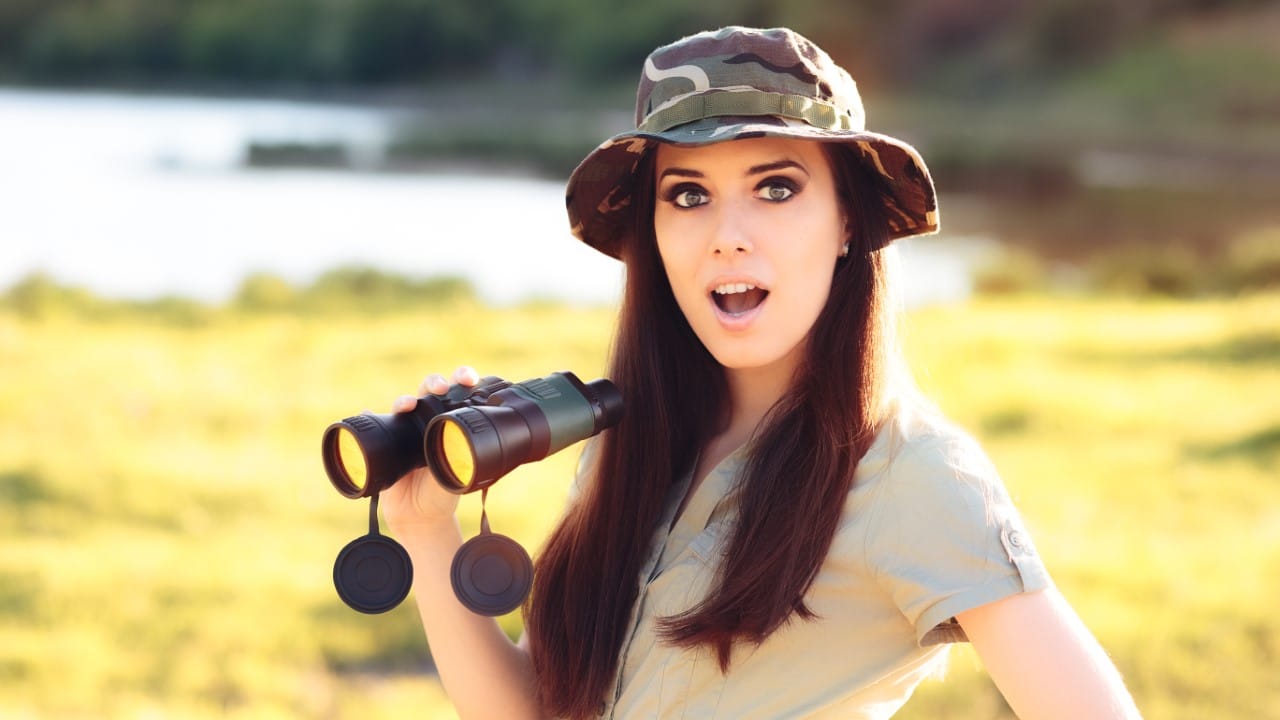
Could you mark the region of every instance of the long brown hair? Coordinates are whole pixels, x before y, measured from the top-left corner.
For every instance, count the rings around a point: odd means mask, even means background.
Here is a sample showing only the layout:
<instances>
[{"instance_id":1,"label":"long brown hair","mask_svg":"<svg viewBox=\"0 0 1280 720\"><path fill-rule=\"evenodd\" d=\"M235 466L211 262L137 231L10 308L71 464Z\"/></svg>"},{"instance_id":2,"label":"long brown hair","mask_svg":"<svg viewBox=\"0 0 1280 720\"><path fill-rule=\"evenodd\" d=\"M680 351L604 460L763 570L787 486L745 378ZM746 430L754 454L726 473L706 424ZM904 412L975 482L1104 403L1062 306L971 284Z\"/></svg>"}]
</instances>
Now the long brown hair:
<instances>
[{"instance_id":1,"label":"long brown hair","mask_svg":"<svg viewBox=\"0 0 1280 720\"><path fill-rule=\"evenodd\" d=\"M543 706L552 715L574 718L594 716L616 675L623 638L638 591L640 566L650 546L669 491L728 417L725 371L700 343L675 301L653 237L653 151L648 152L633 175L633 226L624 248L627 278L608 374L623 393L626 410L622 423L604 434L583 493L548 540L537 562L534 589L524 613ZM849 222L851 252L836 265L830 295L810 334L791 388L770 411L749 450L736 521L709 597L686 613L661 620L660 631L667 642L687 648L706 644L716 651L722 671L727 670L734 642L760 643L794 616L807 620L815 617L803 600L830 547L857 464L872 442L879 421L886 355L884 325L886 298L883 247L888 241L878 176L863 169L854 152L841 144L824 145Z\"/></svg>"}]
</instances>

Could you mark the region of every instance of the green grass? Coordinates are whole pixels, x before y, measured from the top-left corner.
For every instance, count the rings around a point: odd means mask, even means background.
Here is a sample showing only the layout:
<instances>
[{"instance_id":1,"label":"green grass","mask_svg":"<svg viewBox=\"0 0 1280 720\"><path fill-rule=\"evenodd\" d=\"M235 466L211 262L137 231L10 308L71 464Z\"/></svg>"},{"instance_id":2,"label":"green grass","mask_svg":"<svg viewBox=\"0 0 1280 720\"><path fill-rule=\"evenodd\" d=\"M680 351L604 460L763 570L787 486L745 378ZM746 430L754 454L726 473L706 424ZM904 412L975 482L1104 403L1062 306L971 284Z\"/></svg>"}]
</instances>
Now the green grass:
<instances>
[{"instance_id":1,"label":"green grass","mask_svg":"<svg viewBox=\"0 0 1280 720\"><path fill-rule=\"evenodd\" d=\"M240 314L214 310L198 324L56 315L36 320L0 313L0 684L0 717L133 717L153 712L176 717L379 717L453 717L430 669L430 654L410 602L382 616L361 616L340 603L331 585L336 552L364 530L368 506L337 496L324 477L318 454L320 433L329 422L366 408L382 412L397 394L413 391L423 374L466 363L516 381L570 368L586 379L601 375L612 312L549 307L491 310L465 305L453 312L430 310L368 318ZM1271 676L1280 658L1280 621L1271 609L1280 586L1280 294L1225 300L1071 300L1013 296L915 312L905 319L904 342L922 385L947 412L978 435L995 458L1059 585L1113 655L1149 718L1280 717L1280 695ZM489 498L492 526L535 550L559 513L576 454L572 449L502 479ZM969 650L959 649L946 682L927 682L900 715L906 718L998 718L1009 714ZM477 531L479 500L466 497L460 512L467 533ZM514 636L519 618L508 616L503 625Z\"/></svg>"}]
</instances>

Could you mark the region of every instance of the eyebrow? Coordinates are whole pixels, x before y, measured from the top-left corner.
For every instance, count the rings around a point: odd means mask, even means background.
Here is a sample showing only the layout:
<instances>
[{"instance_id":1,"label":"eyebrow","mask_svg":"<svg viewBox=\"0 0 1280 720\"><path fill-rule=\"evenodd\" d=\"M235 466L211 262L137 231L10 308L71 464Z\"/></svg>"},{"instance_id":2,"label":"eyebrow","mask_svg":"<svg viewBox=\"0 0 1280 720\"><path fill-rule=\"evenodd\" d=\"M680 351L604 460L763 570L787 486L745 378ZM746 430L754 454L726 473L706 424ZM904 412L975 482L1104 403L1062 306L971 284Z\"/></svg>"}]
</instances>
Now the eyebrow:
<instances>
[{"instance_id":1,"label":"eyebrow","mask_svg":"<svg viewBox=\"0 0 1280 720\"><path fill-rule=\"evenodd\" d=\"M784 159L750 167L746 172L748 176L761 174L783 169L793 168L802 172L807 176L808 172L802 165L794 161ZM669 176L674 176L690 178L706 178L705 174L697 170L678 167L669 167L662 171L657 180L661 181Z\"/></svg>"},{"instance_id":2,"label":"eyebrow","mask_svg":"<svg viewBox=\"0 0 1280 720\"><path fill-rule=\"evenodd\" d=\"M659 177L659 182L669 176L674 176L694 178L705 178L705 174L699 171L685 168L675 167L670 167L662 171Z\"/></svg>"},{"instance_id":3,"label":"eyebrow","mask_svg":"<svg viewBox=\"0 0 1280 720\"><path fill-rule=\"evenodd\" d=\"M806 176L809 174L805 168L797 162L790 160L780 160L750 167L747 173L749 175L753 175L765 173L783 169L793 168L803 172Z\"/></svg>"}]
</instances>

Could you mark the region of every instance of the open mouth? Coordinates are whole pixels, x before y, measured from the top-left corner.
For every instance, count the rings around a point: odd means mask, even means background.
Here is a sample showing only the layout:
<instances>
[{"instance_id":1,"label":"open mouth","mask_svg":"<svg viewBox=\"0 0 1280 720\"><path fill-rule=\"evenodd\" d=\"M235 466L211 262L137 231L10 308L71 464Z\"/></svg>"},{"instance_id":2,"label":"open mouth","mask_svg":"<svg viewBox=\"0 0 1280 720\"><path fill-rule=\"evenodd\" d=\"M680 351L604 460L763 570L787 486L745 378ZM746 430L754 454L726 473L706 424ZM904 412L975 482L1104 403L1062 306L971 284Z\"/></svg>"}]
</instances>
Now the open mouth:
<instances>
[{"instance_id":1,"label":"open mouth","mask_svg":"<svg viewBox=\"0 0 1280 720\"><path fill-rule=\"evenodd\" d=\"M723 312L731 316L740 316L758 307L768 295L768 291L747 283L725 283L714 288L711 295L714 303Z\"/></svg>"}]
</instances>

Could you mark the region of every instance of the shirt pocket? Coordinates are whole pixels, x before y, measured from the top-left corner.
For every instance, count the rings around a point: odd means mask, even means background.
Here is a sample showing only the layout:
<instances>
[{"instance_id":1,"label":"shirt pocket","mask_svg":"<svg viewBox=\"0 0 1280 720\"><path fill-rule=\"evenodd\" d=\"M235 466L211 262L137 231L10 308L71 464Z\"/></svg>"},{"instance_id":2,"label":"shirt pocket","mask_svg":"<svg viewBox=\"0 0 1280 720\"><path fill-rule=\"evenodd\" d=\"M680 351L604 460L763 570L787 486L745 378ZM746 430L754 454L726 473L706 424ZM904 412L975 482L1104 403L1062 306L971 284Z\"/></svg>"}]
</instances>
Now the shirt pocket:
<instances>
[{"instance_id":1,"label":"shirt pocket","mask_svg":"<svg viewBox=\"0 0 1280 720\"><path fill-rule=\"evenodd\" d=\"M723 557L731 523L727 520L718 520L709 524L697 534L682 548L670 548L676 553L670 562L663 562L663 571L685 564L696 563L707 569L714 570L718 568Z\"/></svg>"},{"instance_id":2,"label":"shirt pocket","mask_svg":"<svg viewBox=\"0 0 1280 720\"><path fill-rule=\"evenodd\" d=\"M657 640L651 648L652 655L646 664L652 673L649 680L636 682L636 688L645 688L645 693L653 704L652 712L631 714L626 717L715 718L717 704L725 686L725 678L720 672L713 654L705 647L687 648L670 645ZM656 633L659 618L679 616L696 608L714 588L726 536L727 523L713 523L700 532L663 567L647 589L646 615L640 630Z\"/></svg>"},{"instance_id":3,"label":"shirt pocket","mask_svg":"<svg viewBox=\"0 0 1280 720\"><path fill-rule=\"evenodd\" d=\"M723 554L727 523L719 522L708 526L689 543L689 553L704 565L713 570L718 567Z\"/></svg>"},{"instance_id":4,"label":"shirt pocket","mask_svg":"<svg viewBox=\"0 0 1280 720\"><path fill-rule=\"evenodd\" d=\"M664 558L657 572L646 588L647 604L653 614L660 617L680 614L689 610L705 599L712 588L723 551L726 532L726 522L709 525L696 535L684 548L675 549L675 556L669 560Z\"/></svg>"}]
</instances>

